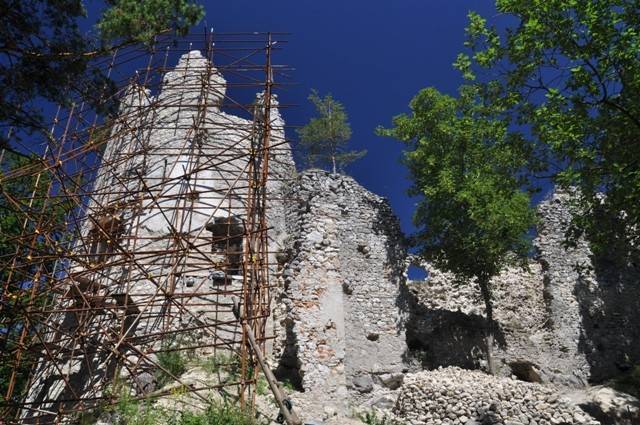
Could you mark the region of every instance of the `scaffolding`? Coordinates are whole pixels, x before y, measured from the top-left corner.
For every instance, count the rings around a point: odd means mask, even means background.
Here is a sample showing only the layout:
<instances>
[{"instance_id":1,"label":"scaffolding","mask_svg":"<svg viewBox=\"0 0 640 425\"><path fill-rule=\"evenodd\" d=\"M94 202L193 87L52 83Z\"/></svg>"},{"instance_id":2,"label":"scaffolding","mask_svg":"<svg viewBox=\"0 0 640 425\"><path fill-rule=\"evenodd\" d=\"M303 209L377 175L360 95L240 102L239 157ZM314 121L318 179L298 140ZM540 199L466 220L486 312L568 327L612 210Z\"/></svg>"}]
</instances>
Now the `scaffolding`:
<instances>
[{"instance_id":1,"label":"scaffolding","mask_svg":"<svg viewBox=\"0 0 640 425\"><path fill-rule=\"evenodd\" d=\"M272 65L273 54L286 42L286 33L208 33L180 38L157 37L153 46L129 45L92 64L116 84L116 90L99 99L79 99L69 106L58 106L49 131L42 143L16 138L14 148L22 159L15 161L16 152L2 151L0 162L3 214L17 218L12 233L4 236L0 264L0 351L5 382L0 423L71 423L83 415L117 402L116 383L126 381L130 396L141 399L166 395L157 381L158 375L179 383L181 391L205 399L206 391L225 388L244 407L254 409L259 370L254 349L250 348L247 331L253 334L263 353L270 342L268 333L277 240L279 210L284 203L279 191L295 169L281 118L275 92L288 77L288 67ZM238 370L233 378L207 386L182 385L180 376L162 363L172 352L202 357L233 359ZM96 112L116 103L118 112L109 115Z\"/></svg>"}]
</instances>

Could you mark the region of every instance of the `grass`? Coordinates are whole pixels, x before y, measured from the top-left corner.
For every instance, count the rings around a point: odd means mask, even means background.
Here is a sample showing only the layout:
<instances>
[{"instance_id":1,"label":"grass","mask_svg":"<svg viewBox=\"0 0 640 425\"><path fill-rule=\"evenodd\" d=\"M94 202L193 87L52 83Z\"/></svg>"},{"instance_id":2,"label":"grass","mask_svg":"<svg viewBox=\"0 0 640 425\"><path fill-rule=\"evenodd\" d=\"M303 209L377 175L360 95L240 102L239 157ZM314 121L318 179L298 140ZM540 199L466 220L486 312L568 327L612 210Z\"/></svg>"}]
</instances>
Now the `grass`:
<instances>
[{"instance_id":1,"label":"grass","mask_svg":"<svg viewBox=\"0 0 640 425\"><path fill-rule=\"evenodd\" d=\"M391 425L391 422L387 416L379 417L377 416L376 412L372 411L358 414L357 417L359 420L368 425Z\"/></svg>"},{"instance_id":2,"label":"grass","mask_svg":"<svg viewBox=\"0 0 640 425\"><path fill-rule=\"evenodd\" d=\"M241 368L239 356L227 354L219 353L215 356L211 356L201 360L196 361L196 365L201 367L209 373L214 374L221 372L226 372L232 380L235 377L239 376Z\"/></svg>"},{"instance_id":3,"label":"grass","mask_svg":"<svg viewBox=\"0 0 640 425\"><path fill-rule=\"evenodd\" d=\"M123 392L112 410L116 415L117 419L114 425L237 425L259 425L256 419L248 413L233 405L225 403L211 403L204 412L196 413L187 411L177 412L169 412L152 404L149 400L139 400Z\"/></svg>"},{"instance_id":4,"label":"grass","mask_svg":"<svg viewBox=\"0 0 640 425\"><path fill-rule=\"evenodd\" d=\"M118 425L154 425L166 423L166 413L160 409L155 408L147 401L140 401L131 397L131 396L123 394L116 405L115 410L118 414Z\"/></svg>"},{"instance_id":5,"label":"grass","mask_svg":"<svg viewBox=\"0 0 640 425\"><path fill-rule=\"evenodd\" d=\"M233 381L239 379L241 369L240 358L236 355L224 353L219 353L215 356L203 358L192 356L190 352L186 352L183 350L174 350L178 346L174 343L172 343L161 351L157 352L158 362L161 367L165 369L171 374L177 377L183 374L187 370L189 366L196 366L200 367L210 374L226 373L225 381ZM270 391L268 384L264 377L260 376L256 383L256 390L259 395L267 395ZM174 379L162 370L158 369L155 375L159 387L161 387ZM296 389L288 380L281 383L282 387L290 392ZM251 377L254 370L250 367L246 374Z\"/></svg>"},{"instance_id":6,"label":"grass","mask_svg":"<svg viewBox=\"0 0 640 425\"><path fill-rule=\"evenodd\" d=\"M260 376L257 381L256 384L256 393L259 395L264 396L271 393L269 386L269 385L265 378L262 376Z\"/></svg>"},{"instance_id":7,"label":"grass","mask_svg":"<svg viewBox=\"0 0 640 425\"><path fill-rule=\"evenodd\" d=\"M135 397L123 386L117 384L104 394L108 396L111 394L117 395L117 400L114 405L98 409L98 414L109 412L115 413L115 420L114 425L152 425L167 424L167 415L163 410L155 408L152 404L152 399L140 400Z\"/></svg>"},{"instance_id":8,"label":"grass","mask_svg":"<svg viewBox=\"0 0 640 425\"><path fill-rule=\"evenodd\" d=\"M98 409L90 415L83 416L76 422L80 425L94 423L101 414L109 412L113 413L114 425L259 425L258 421L249 413L230 403L211 403L204 412L197 413L186 411L171 412L154 404L154 400L150 398L141 400L132 395L130 389L117 379L113 384L106 389L104 395L114 401L114 404L106 405ZM173 341L166 344L156 353L159 366L163 367L167 372L157 369L156 378L160 387L174 379L170 374L176 377L181 375L191 366L200 366L211 374L221 372L227 374L227 379L237 379L240 373L240 362L237 356L222 354L202 359L192 355L192 351L186 350L175 350L181 346ZM259 377L256 386L256 391L263 395L269 392L268 385L264 377ZM180 391L181 387L175 390Z\"/></svg>"},{"instance_id":9,"label":"grass","mask_svg":"<svg viewBox=\"0 0 640 425\"><path fill-rule=\"evenodd\" d=\"M178 377L186 372L189 359L191 353L189 351L179 350L178 351L179 345L174 342L170 342L162 347L162 349L156 353L159 366L165 370L159 368L155 373L155 377L159 387L161 387L175 379L174 377Z\"/></svg>"},{"instance_id":10,"label":"grass","mask_svg":"<svg viewBox=\"0 0 640 425\"><path fill-rule=\"evenodd\" d=\"M209 406L205 412L198 414L187 412L183 412L177 422L174 422L175 425L258 425L257 420L248 413L235 406L224 404L214 404Z\"/></svg>"},{"instance_id":11,"label":"grass","mask_svg":"<svg viewBox=\"0 0 640 425\"><path fill-rule=\"evenodd\" d=\"M234 355L220 353L215 356L199 360L194 363L197 366L201 367L209 373L216 374L223 372L227 374L227 380L231 381L239 379L241 368L240 360L238 356ZM260 395L266 395L270 393L269 385L263 375L257 378L256 387L256 392ZM247 373L248 376L252 376L254 370L250 367Z\"/></svg>"}]
</instances>

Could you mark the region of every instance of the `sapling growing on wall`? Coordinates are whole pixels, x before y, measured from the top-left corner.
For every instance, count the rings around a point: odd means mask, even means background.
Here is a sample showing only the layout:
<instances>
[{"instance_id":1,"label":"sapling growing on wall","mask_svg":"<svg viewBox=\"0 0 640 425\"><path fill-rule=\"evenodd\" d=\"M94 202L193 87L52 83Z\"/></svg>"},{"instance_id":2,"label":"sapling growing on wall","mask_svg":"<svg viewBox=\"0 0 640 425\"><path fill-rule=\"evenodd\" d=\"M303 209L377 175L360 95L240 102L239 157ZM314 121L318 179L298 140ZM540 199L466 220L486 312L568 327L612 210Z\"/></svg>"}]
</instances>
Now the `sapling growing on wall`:
<instances>
[{"instance_id":1,"label":"sapling growing on wall","mask_svg":"<svg viewBox=\"0 0 640 425\"><path fill-rule=\"evenodd\" d=\"M414 240L422 255L441 269L452 272L470 283L474 281L479 285L486 310L486 352L489 372L496 373L492 350L495 328L491 290L491 280L505 265L526 259L531 244L526 232L534 225L535 219L528 192L522 189L524 181L516 177L520 169L526 165L528 151L520 138L506 132L506 123L496 118L496 111L475 102L476 96L472 87L462 88L457 98L442 94L432 88L423 89L411 100L411 114L394 117L392 129L378 129L379 134L394 137L405 143L404 162L408 168L413 182L410 193L420 198L413 218L418 230Z\"/></svg>"},{"instance_id":2,"label":"sapling growing on wall","mask_svg":"<svg viewBox=\"0 0 640 425\"><path fill-rule=\"evenodd\" d=\"M304 153L307 165L311 167L318 166L330 166L333 173L344 170L347 165L363 157L368 151L347 150L347 146L352 134L346 111L343 105L329 94L321 98L316 90L312 90L309 99L314 106L318 115L310 120L306 125L298 130L301 147Z\"/></svg>"}]
</instances>

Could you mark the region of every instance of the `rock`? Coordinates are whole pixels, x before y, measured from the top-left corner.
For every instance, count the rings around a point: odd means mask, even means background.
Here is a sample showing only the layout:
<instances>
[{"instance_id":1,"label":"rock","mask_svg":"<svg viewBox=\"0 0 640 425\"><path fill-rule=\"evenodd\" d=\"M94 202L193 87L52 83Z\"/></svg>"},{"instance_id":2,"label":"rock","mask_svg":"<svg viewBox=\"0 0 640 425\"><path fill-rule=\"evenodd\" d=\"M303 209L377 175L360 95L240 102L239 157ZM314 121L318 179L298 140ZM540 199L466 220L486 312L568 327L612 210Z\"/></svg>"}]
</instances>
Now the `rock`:
<instances>
[{"instance_id":1,"label":"rock","mask_svg":"<svg viewBox=\"0 0 640 425\"><path fill-rule=\"evenodd\" d=\"M586 414L578 413L574 415L574 420L584 423L588 423L592 417L603 423L619 425L635 424L640 423L640 400L630 395L615 390L609 387L603 386L595 386L580 390L574 390L565 394L565 397L569 403L582 409Z\"/></svg>"},{"instance_id":2,"label":"rock","mask_svg":"<svg viewBox=\"0 0 640 425\"><path fill-rule=\"evenodd\" d=\"M334 407L330 406L325 406L324 409L323 409L326 416L327 417L337 416L337 411Z\"/></svg>"},{"instance_id":3,"label":"rock","mask_svg":"<svg viewBox=\"0 0 640 425\"><path fill-rule=\"evenodd\" d=\"M147 372L140 373L135 378L136 387L139 388L142 394L147 394L155 390L157 384L156 379L151 373Z\"/></svg>"},{"instance_id":4,"label":"rock","mask_svg":"<svg viewBox=\"0 0 640 425\"><path fill-rule=\"evenodd\" d=\"M323 239L323 234L315 230L306 235L307 240L308 240L314 243L321 243Z\"/></svg>"},{"instance_id":5,"label":"rock","mask_svg":"<svg viewBox=\"0 0 640 425\"><path fill-rule=\"evenodd\" d=\"M489 375L481 372L451 367L405 375L397 400L392 411L396 416L409 423L415 419L425 423L427 418L433 418L434 424L441 425L447 423L465 425L489 425L493 424L520 425L581 424L583 416L585 421L592 419L576 406L567 404L555 388L543 385ZM537 401L542 399L549 400L545 402Z\"/></svg>"},{"instance_id":6,"label":"rock","mask_svg":"<svg viewBox=\"0 0 640 425\"><path fill-rule=\"evenodd\" d=\"M352 384L355 389L361 393L367 393L373 391L373 380L370 375L361 375L353 378Z\"/></svg>"},{"instance_id":7,"label":"rock","mask_svg":"<svg viewBox=\"0 0 640 425\"><path fill-rule=\"evenodd\" d=\"M278 327L274 344L276 360L283 352L290 353L302 379L300 384L306 393L314 393L314 403L321 410L324 405L339 406L339 415L349 410L341 404L357 401L358 394L371 393L381 374L395 373L405 368L406 337L402 331L408 316L402 306L402 290L405 253L404 240L399 223L387 201L363 188L351 177L331 174L320 170L308 170L300 174L287 190L298 202L287 203L286 227L287 241L284 250L291 253L282 268L281 275L291 278L278 283L291 301L286 314L290 319L288 328ZM341 396L338 391L345 381L364 375L370 375L347 384L353 393ZM328 319L332 319L335 325L327 326ZM391 387L396 388L400 383L390 382Z\"/></svg>"},{"instance_id":8,"label":"rock","mask_svg":"<svg viewBox=\"0 0 640 425\"><path fill-rule=\"evenodd\" d=\"M380 397L373 402L371 406L378 408L382 410L387 410L392 409L395 403L395 399L394 398L387 395Z\"/></svg>"},{"instance_id":9,"label":"rock","mask_svg":"<svg viewBox=\"0 0 640 425\"><path fill-rule=\"evenodd\" d=\"M390 373L388 374L383 374L379 376L380 383L384 386L390 389L395 390L401 386L404 379L404 374L400 373Z\"/></svg>"},{"instance_id":10,"label":"rock","mask_svg":"<svg viewBox=\"0 0 640 425\"><path fill-rule=\"evenodd\" d=\"M528 382L542 383L543 381L539 367L533 363L529 361L525 360L518 360L509 363L510 368L516 377L521 380Z\"/></svg>"},{"instance_id":11,"label":"rock","mask_svg":"<svg viewBox=\"0 0 640 425\"><path fill-rule=\"evenodd\" d=\"M359 252L365 255L369 254L371 250L369 246L363 244L359 244L357 249L358 249Z\"/></svg>"}]
</instances>

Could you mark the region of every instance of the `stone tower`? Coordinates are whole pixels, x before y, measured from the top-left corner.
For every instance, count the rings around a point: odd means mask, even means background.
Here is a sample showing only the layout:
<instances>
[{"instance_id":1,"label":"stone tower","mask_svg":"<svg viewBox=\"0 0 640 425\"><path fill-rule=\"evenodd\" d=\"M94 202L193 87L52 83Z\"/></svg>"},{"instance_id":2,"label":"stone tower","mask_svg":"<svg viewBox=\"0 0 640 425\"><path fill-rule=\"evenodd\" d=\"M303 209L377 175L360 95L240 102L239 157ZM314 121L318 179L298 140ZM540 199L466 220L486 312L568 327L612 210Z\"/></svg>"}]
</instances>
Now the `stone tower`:
<instances>
[{"instance_id":1,"label":"stone tower","mask_svg":"<svg viewBox=\"0 0 640 425\"><path fill-rule=\"evenodd\" d=\"M237 348L241 337L239 325L232 312L231 296L242 296L243 264L251 253L247 236L247 212L266 206L250 205L248 195L254 184L250 173L260 173L263 165L256 162L265 121L269 123L270 143L278 148L270 151L270 180L266 186L268 202L265 213L270 229L267 234L271 264L283 237L283 202L278 195L284 176L295 171L290 149L284 138L284 123L279 114L275 95L270 100L270 109L262 108L265 101L263 93L257 94L253 111L245 111L253 120L225 112L226 82L221 73L198 50L182 55L175 68L165 73L158 94L132 84L123 94L118 115L107 127L108 137L91 194L88 198L72 261L67 266L68 291L57 298L60 313L50 321L59 327L47 335L48 346L56 347L55 361L43 361L38 366L25 402L39 409L23 409L23 423L46 422L59 414L90 407L117 376L131 381L139 394L153 389L152 376L158 365L156 352L185 345L206 355L217 349L230 350ZM270 114L268 121L261 115L266 109Z\"/></svg>"}]
</instances>

